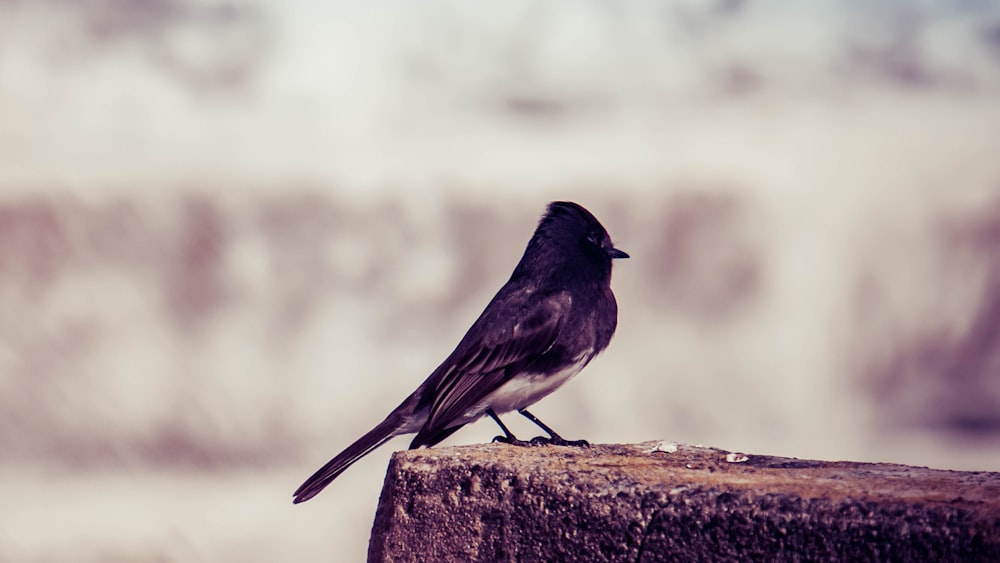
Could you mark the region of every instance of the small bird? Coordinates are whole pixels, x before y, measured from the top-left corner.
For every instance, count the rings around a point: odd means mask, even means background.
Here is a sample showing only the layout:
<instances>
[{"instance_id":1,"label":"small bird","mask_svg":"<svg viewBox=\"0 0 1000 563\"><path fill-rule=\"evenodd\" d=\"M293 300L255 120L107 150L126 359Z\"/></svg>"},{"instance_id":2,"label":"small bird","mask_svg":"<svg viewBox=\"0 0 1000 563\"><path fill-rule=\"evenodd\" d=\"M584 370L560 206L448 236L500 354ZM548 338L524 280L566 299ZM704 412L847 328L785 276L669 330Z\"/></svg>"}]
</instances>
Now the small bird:
<instances>
[{"instance_id":1,"label":"small bird","mask_svg":"<svg viewBox=\"0 0 1000 563\"><path fill-rule=\"evenodd\" d=\"M607 347L617 326L617 304L610 287L612 260L630 256L614 247L603 225L585 208L573 202L552 202L547 208L511 277L490 302L453 351L422 384L381 422L308 478L294 493L294 504L312 499L352 464L394 436L416 433L409 448L433 447L465 425L487 415L497 423L504 434L493 440L516 445L542 444L587 446L586 440L567 441L525 409L564 384ZM518 440L497 416L515 409L550 435L526 441Z\"/></svg>"}]
</instances>

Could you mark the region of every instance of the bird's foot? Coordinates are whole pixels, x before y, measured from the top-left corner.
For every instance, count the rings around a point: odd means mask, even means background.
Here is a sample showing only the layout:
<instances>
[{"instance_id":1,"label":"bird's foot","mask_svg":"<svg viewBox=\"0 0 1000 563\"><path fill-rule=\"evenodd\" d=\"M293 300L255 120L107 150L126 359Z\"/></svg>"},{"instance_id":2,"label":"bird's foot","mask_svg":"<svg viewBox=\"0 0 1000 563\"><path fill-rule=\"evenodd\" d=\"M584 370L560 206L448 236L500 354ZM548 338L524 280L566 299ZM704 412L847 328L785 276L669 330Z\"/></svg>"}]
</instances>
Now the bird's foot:
<instances>
[{"instance_id":1,"label":"bird's foot","mask_svg":"<svg viewBox=\"0 0 1000 563\"><path fill-rule=\"evenodd\" d=\"M560 436L548 437L539 436L534 438L530 442L531 445L550 445L559 446L582 447L589 447L590 445L588 441L584 440L566 440Z\"/></svg>"},{"instance_id":2,"label":"bird's foot","mask_svg":"<svg viewBox=\"0 0 1000 563\"><path fill-rule=\"evenodd\" d=\"M497 436L492 439L493 444L497 442L515 446L524 447L536 445L532 441L528 441L517 439L512 437L504 436Z\"/></svg>"}]
</instances>

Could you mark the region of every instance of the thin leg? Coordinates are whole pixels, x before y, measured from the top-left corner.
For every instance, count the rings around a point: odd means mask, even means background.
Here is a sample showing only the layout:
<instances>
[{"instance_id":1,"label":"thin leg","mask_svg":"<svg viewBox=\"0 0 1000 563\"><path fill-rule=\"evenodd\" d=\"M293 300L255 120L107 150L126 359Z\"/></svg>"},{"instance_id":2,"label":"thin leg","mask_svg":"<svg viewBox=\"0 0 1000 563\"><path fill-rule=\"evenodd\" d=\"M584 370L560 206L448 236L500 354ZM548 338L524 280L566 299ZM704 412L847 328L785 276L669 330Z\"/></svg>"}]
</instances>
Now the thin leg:
<instances>
[{"instance_id":1,"label":"thin leg","mask_svg":"<svg viewBox=\"0 0 1000 563\"><path fill-rule=\"evenodd\" d=\"M525 409L520 409L518 412L538 426L544 431L549 434L550 438L537 437L531 440L531 443L542 444L548 444L564 446L588 447L590 444L585 440L566 440L548 426L541 421L535 416Z\"/></svg>"},{"instance_id":2,"label":"thin leg","mask_svg":"<svg viewBox=\"0 0 1000 563\"><path fill-rule=\"evenodd\" d=\"M497 436L493 438L493 442L498 442L521 446L525 446L532 445L531 442L520 440L515 437L492 409L493 408L487 408L485 413L495 421L504 433L504 436Z\"/></svg>"}]
</instances>

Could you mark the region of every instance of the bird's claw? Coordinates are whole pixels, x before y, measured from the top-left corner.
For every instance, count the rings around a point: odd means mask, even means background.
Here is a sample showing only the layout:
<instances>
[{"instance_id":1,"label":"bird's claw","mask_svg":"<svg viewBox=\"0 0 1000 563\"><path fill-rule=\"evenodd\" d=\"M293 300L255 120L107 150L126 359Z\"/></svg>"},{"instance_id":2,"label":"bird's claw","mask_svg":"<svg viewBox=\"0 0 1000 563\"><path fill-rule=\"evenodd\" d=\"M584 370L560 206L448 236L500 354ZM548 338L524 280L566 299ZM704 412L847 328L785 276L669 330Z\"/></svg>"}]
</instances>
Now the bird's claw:
<instances>
[{"instance_id":1,"label":"bird's claw","mask_svg":"<svg viewBox=\"0 0 1000 563\"><path fill-rule=\"evenodd\" d=\"M587 441L582 439L580 440L567 440L561 437L555 437L547 440L547 443L553 445L559 446L580 447L585 448L590 447L590 443Z\"/></svg>"},{"instance_id":2,"label":"bird's claw","mask_svg":"<svg viewBox=\"0 0 1000 563\"><path fill-rule=\"evenodd\" d=\"M538 436L529 440L529 445L536 446L543 446L547 445L558 446L581 447L588 447L591 445L585 440L567 440L559 436L551 437Z\"/></svg>"},{"instance_id":3,"label":"bird's claw","mask_svg":"<svg viewBox=\"0 0 1000 563\"><path fill-rule=\"evenodd\" d=\"M535 445L531 442L505 436L495 436L492 440L493 443L502 443L515 446L523 447Z\"/></svg>"},{"instance_id":4,"label":"bird's claw","mask_svg":"<svg viewBox=\"0 0 1000 563\"><path fill-rule=\"evenodd\" d=\"M585 448L590 447L590 443L586 440L567 440L559 436L551 437L538 436L527 441L505 436L495 436L492 440L493 443L502 443L515 446L524 447L531 447L551 445L554 446L580 447Z\"/></svg>"}]
</instances>

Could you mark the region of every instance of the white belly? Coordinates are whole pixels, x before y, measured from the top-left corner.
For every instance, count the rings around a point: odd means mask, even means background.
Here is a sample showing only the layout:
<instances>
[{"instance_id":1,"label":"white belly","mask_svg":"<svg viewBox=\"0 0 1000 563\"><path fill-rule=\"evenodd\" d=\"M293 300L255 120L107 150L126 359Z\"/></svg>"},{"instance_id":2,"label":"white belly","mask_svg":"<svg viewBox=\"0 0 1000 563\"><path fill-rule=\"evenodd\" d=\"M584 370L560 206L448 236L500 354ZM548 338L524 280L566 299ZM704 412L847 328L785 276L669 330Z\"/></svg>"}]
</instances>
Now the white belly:
<instances>
[{"instance_id":1,"label":"white belly","mask_svg":"<svg viewBox=\"0 0 1000 563\"><path fill-rule=\"evenodd\" d=\"M590 352L582 355L576 363L559 372L547 375L535 374L524 374L513 378L505 383L485 398L465 415L467 419L472 420L481 417L487 408L491 408L498 414L528 407L555 390L582 370L591 357Z\"/></svg>"}]
</instances>

